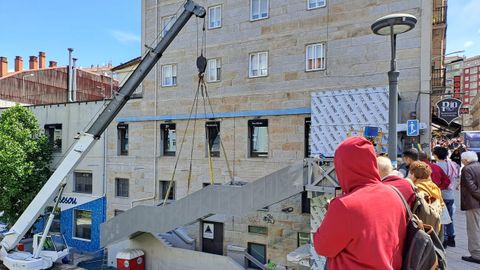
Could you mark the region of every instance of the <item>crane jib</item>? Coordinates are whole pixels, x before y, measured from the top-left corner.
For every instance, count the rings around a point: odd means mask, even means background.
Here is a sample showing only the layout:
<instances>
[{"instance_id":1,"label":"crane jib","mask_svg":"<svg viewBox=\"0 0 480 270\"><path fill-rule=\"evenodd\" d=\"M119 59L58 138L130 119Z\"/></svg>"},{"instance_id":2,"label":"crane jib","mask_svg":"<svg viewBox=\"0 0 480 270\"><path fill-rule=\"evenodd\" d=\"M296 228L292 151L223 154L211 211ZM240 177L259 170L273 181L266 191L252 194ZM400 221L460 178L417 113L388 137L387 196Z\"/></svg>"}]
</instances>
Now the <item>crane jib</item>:
<instances>
[{"instance_id":1,"label":"crane jib","mask_svg":"<svg viewBox=\"0 0 480 270\"><path fill-rule=\"evenodd\" d=\"M202 18L206 16L206 10L191 0L187 0L184 6L184 10L181 14L175 21L170 29L160 41L154 49L149 51L141 61L139 65L107 106L103 110L87 131L81 134L67 153L62 161L52 175L18 219L5 236L1 243L0 259L14 268L17 263L24 265L30 263L24 259L19 261L13 256L9 256L9 252L14 249L42 212L45 207L54 200L56 194L66 177L85 156L107 127L111 123L146 76L159 60L163 53L193 15ZM59 194L60 200L56 199L57 203L69 203L74 204L77 202L64 197ZM41 255L37 261L41 259Z\"/></svg>"}]
</instances>

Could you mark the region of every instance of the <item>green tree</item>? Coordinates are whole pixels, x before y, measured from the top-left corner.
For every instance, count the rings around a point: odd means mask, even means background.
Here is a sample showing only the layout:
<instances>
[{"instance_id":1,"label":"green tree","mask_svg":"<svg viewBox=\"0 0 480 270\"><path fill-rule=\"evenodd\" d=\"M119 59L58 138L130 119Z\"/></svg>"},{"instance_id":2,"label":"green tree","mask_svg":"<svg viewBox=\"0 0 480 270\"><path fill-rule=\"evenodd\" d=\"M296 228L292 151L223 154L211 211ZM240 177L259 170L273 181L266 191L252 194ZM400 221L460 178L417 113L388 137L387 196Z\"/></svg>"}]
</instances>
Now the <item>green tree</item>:
<instances>
[{"instance_id":1,"label":"green tree","mask_svg":"<svg viewBox=\"0 0 480 270\"><path fill-rule=\"evenodd\" d=\"M49 167L52 157L53 148L49 143L47 137L39 127L38 122L34 114L28 109L19 105L4 110L0 115L0 187L3 189L0 198L0 211L3 211L3 215L0 219L9 225L13 225L47 180L51 173Z\"/></svg>"}]
</instances>

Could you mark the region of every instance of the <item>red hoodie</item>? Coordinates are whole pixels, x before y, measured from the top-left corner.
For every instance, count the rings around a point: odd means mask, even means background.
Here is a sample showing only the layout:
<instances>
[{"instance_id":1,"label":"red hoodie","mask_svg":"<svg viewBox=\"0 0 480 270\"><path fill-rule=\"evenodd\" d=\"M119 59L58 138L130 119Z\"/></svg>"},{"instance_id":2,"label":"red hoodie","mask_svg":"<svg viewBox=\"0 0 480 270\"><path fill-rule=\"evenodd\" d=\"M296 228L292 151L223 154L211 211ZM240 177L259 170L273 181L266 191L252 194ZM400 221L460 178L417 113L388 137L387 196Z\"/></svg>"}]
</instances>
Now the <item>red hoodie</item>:
<instances>
[{"instance_id":1,"label":"red hoodie","mask_svg":"<svg viewBox=\"0 0 480 270\"><path fill-rule=\"evenodd\" d=\"M392 188L381 183L373 145L363 137L351 137L342 142L336 150L334 160L337 176L344 195L332 200L322 224L314 235L314 245L316 252L320 255L328 257L328 270L334 270L379 269L377 270L401 269L403 245L406 233L407 222L406 209L398 195Z\"/></svg>"},{"instance_id":2,"label":"red hoodie","mask_svg":"<svg viewBox=\"0 0 480 270\"><path fill-rule=\"evenodd\" d=\"M416 197L413 186L406 179L399 177L395 175L390 175L381 180L385 184L387 184L395 187L399 190L406 200L411 209L412 209L413 206L415 202Z\"/></svg>"}]
</instances>

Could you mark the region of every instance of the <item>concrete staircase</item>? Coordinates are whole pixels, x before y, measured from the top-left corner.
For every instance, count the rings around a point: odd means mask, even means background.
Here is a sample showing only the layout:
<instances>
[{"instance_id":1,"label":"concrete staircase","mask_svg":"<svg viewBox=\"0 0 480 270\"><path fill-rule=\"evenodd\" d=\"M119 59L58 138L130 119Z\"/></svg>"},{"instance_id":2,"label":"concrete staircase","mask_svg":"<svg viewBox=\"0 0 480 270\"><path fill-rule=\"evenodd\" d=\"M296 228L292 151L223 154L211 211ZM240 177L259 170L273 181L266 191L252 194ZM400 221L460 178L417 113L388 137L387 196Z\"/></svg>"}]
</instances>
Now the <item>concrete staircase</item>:
<instances>
[{"instance_id":1,"label":"concrete staircase","mask_svg":"<svg viewBox=\"0 0 480 270\"><path fill-rule=\"evenodd\" d=\"M244 216L250 213L286 199L303 191L307 180L307 165L302 161L282 169L243 186L227 185L211 185L181 199L164 206L137 206L109 220L101 226L101 245L104 247L116 242L134 237L143 233L148 233L155 235L171 231L179 227L194 223L213 214L222 214L234 216Z\"/></svg>"}]
</instances>

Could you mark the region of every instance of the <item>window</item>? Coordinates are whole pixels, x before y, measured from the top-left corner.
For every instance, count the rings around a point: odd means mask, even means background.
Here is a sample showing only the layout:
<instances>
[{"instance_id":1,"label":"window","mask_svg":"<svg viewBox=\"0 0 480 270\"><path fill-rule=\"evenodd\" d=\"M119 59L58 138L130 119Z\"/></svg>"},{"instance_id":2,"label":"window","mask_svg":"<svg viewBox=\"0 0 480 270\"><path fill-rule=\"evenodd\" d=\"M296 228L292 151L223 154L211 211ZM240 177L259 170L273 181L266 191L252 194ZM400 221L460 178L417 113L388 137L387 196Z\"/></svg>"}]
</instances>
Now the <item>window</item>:
<instances>
[{"instance_id":1,"label":"window","mask_svg":"<svg viewBox=\"0 0 480 270\"><path fill-rule=\"evenodd\" d=\"M206 131L207 151L207 158L208 156L208 151L210 151L210 155L213 157L219 157L220 155L220 122L216 121L214 122L206 122L205 127Z\"/></svg>"},{"instance_id":2,"label":"window","mask_svg":"<svg viewBox=\"0 0 480 270\"><path fill-rule=\"evenodd\" d=\"M303 245L310 244L311 242L310 233L300 232L298 232L298 236L297 245L299 247Z\"/></svg>"},{"instance_id":3,"label":"window","mask_svg":"<svg viewBox=\"0 0 480 270\"><path fill-rule=\"evenodd\" d=\"M248 232L250 233L266 235L268 234L267 227L261 226L250 226L249 224L248 228Z\"/></svg>"},{"instance_id":4,"label":"window","mask_svg":"<svg viewBox=\"0 0 480 270\"><path fill-rule=\"evenodd\" d=\"M49 143L53 148L54 153L55 152L61 152L62 144L62 124L48 124L44 126L46 136L48 137Z\"/></svg>"},{"instance_id":5,"label":"window","mask_svg":"<svg viewBox=\"0 0 480 270\"><path fill-rule=\"evenodd\" d=\"M115 193L117 197L129 197L129 179L121 178L115 178Z\"/></svg>"},{"instance_id":6,"label":"window","mask_svg":"<svg viewBox=\"0 0 480 270\"><path fill-rule=\"evenodd\" d=\"M303 191L301 194L301 207L302 213L310 214L310 199L308 197L308 193L307 191Z\"/></svg>"},{"instance_id":7,"label":"window","mask_svg":"<svg viewBox=\"0 0 480 270\"><path fill-rule=\"evenodd\" d=\"M207 63L207 82L215 82L220 81L221 77L221 60L219 59L209 59Z\"/></svg>"},{"instance_id":8,"label":"window","mask_svg":"<svg viewBox=\"0 0 480 270\"><path fill-rule=\"evenodd\" d=\"M170 181L160 181L160 189L159 194L161 195L160 199L163 200L164 200L167 195L168 188L170 183ZM175 182L172 182L172 186L169 194L167 200L174 200L175 198Z\"/></svg>"},{"instance_id":9,"label":"window","mask_svg":"<svg viewBox=\"0 0 480 270\"><path fill-rule=\"evenodd\" d=\"M166 65L162 66L162 86L166 87L171 86L176 86L177 80L177 74L176 76L177 70L177 66L174 64L168 64L170 65Z\"/></svg>"},{"instance_id":10,"label":"window","mask_svg":"<svg viewBox=\"0 0 480 270\"><path fill-rule=\"evenodd\" d=\"M203 188L211 185L211 183L207 182L206 183L202 183L202 186ZM215 186L216 185L223 185L220 183L214 183L213 185Z\"/></svg>"},{"instance_id":11,"label":"window","mask_svg":"<svg viewBox=\"0 0 480 270\"><path fill-rule=\"evenodd\" d=\"M216 5L218 6L209 7L208 10L208 29L213 29L221 27L221 16L222 18L221 9L221 5Z\"/></svg>"},{"instance_id":12,"label":"window","mask_svg":"<svg viewBox=\"0 0 480 270\"><path fill-rule=\"evenodd\" d=\"M251 0L251 14L250 18L252 21L267 18L269 15L269 1L267 0Z\"/></svg>"},{"instance_id":13,"label":"window","mask_svg":"<svg viewBox=\"0 0 480 270\"><path fill-rule=\"evenodd\" d=\"M92 194L92 173L84 172L74 172L74 192Z\"/></svg>"},{"instance_id":14,"label":"window","mask_svg":"<svg viewBox=\"0 0 480 270\"><path fill-rule=\"evenodd\" d=\"M161 133L163 145L163 155L166 156L175 156L176 152L176 124L161 124Z\"/></svg>"},{"instance_id":15,"label":"window","mask_svg":"<svg viewBox=\"0 0 480 270\"><path fill-rule=\"evenodd\" d=\"M314 9L327 6L326 5L326 0L307 0L307 9Z\"/></svg>"},{"instance_id":16,"label":"window","mask_svg":"<svg viewBox=\"0 0 480 270\"><path fill-rule=\"evenodd\" d=\"M250 153L250 157L268 157L268 120L248 120L249 130Z\"/></svg>"},{"instance_id":17,"label":"window","mask_svg":"<svg viewBox=\"0 0 480 270\"><path fill-rule=\"evenodd\" d=\"M248 246L247 250L250 255L251 255L261 263L264 264L266 264L266 245L254 243L249 242L247 245ZM255 269L259 269L256 265L249 261L247 266Z\"/></svg>"},{"instance_id":18,"label":"window","mask_svg":"<svg viewBox=\"0 0 480 270\"><path fill-rule=\"evenodd\" d=\"M89 240L91 240L91 234L92 216L92 212L87 210L81 210L75 209L74 212L74 237Z\"/></svg>"},{"instance_id":19,"label":"window","mask_svg":"<svg viewBox=\"0 0 480 270\"><path fill-rule=\"evenodd\" d=\"M250 54L249 65L249 76L250 78L266 76L268 75L268 52L257 52L259 53L254 53Z\"/></svg>"},{"instance_id":20,"label":"window","mask_svg":"<svg viewBox=\"0 0 480 270\"><path fill-rule=\"evenodd\" d=\"M114 216L117 216L123 213L125 211L123 210L115 209L114 212Z\"/></svg>"},{"instance_id":21,"label":"window","mask_svg":"<svg viewBox=\"0 0 480 270\"><path fill-rule=\"evenodd\" d=\"M117 151L118 155L128 155L128 125L124 124L120 124L117 126L118 142L118 147Z\"/></svg>"},{"instance_id":22,"label":"window","mask_svg":"<svg viewBox=\"0 0 480 270\"><path fill-rule=\"evenodd\" d=\"M325 68L325 47L323 43L318 43L320 44L312 44L307 46L306 49L306 71L324 70Z\"/></svg>"},{"instance_id":23,"label":"window","mask_svg":"<svg viewBox=\"0 0 480 270\"><path fill-rule=\"evenodd\" d=\"M162 35L160 36L164 37L165 35L172 26L175 20L175 16L173 15L171 16L169 16L162 18Z\"/></svg>"},{"instance_id":24,"label":"window","mask_svg":"<svg viewBox=\"0 0 480 270\"><path fill-rule=\"evenodd\" d=\"M309 117L305 119L305 142L304 140L305 146L305 157L310 157L311 153L310 142L311 144L310 136L311 122L311 118Z\"/></svg>"}]
</instances>

